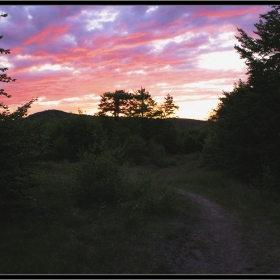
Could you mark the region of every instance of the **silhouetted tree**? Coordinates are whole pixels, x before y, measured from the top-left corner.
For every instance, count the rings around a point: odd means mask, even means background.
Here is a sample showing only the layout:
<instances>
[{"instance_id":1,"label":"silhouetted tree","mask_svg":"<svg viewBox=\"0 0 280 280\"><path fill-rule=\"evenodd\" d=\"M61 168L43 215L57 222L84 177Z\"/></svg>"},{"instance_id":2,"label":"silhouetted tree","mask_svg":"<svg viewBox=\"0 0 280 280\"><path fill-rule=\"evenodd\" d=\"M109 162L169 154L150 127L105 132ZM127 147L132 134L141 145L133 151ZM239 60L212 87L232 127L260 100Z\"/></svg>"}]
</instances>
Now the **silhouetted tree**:
<instances>
[{"instance_id":1,"label":"silhouetted tree","mask_svg":"<svg viewBox=\"0 0 280 280\"><path fill-rule=\"evenodd\" d=\"M162 115L162 111L160 105L159 107L157 103L154 99L150 98L149 100L148 98L147 106L148 112L147 110L146 117L151 118L160 118Z\"/></svg>"},{"instance_id":2,"label":"silhouetted tree","mask_svg":"<svg viewBox=\"0 0 280 280\"><path fill-rule=\"evenodd\" d=\"M229 173L245 180L259 180L264 187L272 186L279 187L280 179L279 173L280 167L280 77L279 58L280 44L280 21L279 6L272 6L272 10L263 15L261 13L259 23L253 24L258 30L253 32L258 35L256 39L248 36L246 32L238 28L241 36L235 36L242 45L234 47L244 60L247 66L248 82L239 81L231 92L224 92L217 109L213 113L210 119L211 125L209 136L206 140L206 144L204 148L204 155L212 165L220 167Z\"/></svg>"},{"instance_id":3,"label":"silhouetted tree","mask_svg":"<svg viewBox=\"0 0 280 280\"><path fill-rule=\"evenodd\" d=\"M151 97L151 96L148 91L147 93L145 90L146 89L141 87L141 89L140 90L136 90L134 94L133 93L133 97L130 102L129 111L129 115L134 117L137 116L144 117L145 115L148 111L149 110L147 102Z\"/></svg>"},{"instance_id":4,"label":"silhouetted tree","mask_svg":"<svg viewBox=\"0 0 280 280\"><path fill-rule=\"evenodd\" d=\"M130 117L153 118L166 118L174 116L174 111L179 109L179 106L174 104L173 97L168 94L163 104L159 105L157 103L152 97L150 93L141 87L141 89L137 90L133 93L129 93L122 90L115 91L115 93L107 92L101 95L101 101L99 105L99 111L94 115L99 116L108 116L108 113L114 116L115 120L118 120L120 114L121 115Z\"/></svg>"},{"instance_id":5,"label":"silhouetted tree","mask_svg":"<svg viewBox=\"0 0 280 280\"><path fill-rule=\"evenodd\" d=\"M0 108L4 110L0 112L0 120L14 119L18 119L23 117L27 115L27 111L30 107L33 102L37 100L38 99L32 99L31 101L18 108L15 112L11 113L8 106L3 104L3 102L0 103ZM0 77L0 82L7 83L8 83L16 81L16 79L13 79L5 74L1 74ZM10 99L11 95L7 94L4 90L5 89L0 89L0 95L3 95ZM1 55L2 54L10 54L10 49L6 49L0 48ZM9 68L5 67L4 68L0 68L0 71L4 72L8 70L8 69ZM0 17L6 17L9 15L7 14L1 14ZM0 39L4 38L0 35Z\"/></svg>"},{"instance_id":6,"label":"silhouetted tree","mask_svg":"<svg viewBox=\"0 0 280 280\"><path fill-rule=\"evenodd\" d=\"M120 114L124 114L125 115L129 106L129 99L131 99L131 95L123 90L117 90L113 93L109 92L107 92L101 95L101 101L99 105L98 104L100 112L99 111L96 115L102 116L103 115L107 116L107 113L111 113L114 117L114 118L117 122Z\"/></svg>"},{"instance_id":7,"label":"silhouetted tree","mask_svg":"<svg viewBox=\"0 0 280 280\"><path fill-rule=\"evenodd\" d=\"M28 127L18 121L27 114L27 111L36 99L32 99L32 100L23 105L13 112L10 112L9 107L2 102L0 104L0 109L3 109L0 113L0 194L0 210L2 215L5 211L8 215L11 210L10 204L25 197L22 191L26 188L31 186L32 182L30 176L31 173L30 168L32 161L32 148L34 144L27 128ZM14 82L15 80L5 74L0 74L0 81L5 83ZM12 97L3 90L5 89L0 89L0 94L9 98ZM10 50L0 48L1 54L10 54ZM5 67L0 69L3 73L9 69ZM1 14L0 17L6 17L8 14ZM0 39L4 38L0 35Z\"/></svg>"},{"instance_id":8,"label":"silhouetted tree","mask_svg":"<svg viewBox=\"0 0 280 280\"><path fill-rule=\"evenodd\" d=\"M168 118L175 114L174 112L179 109L179 106L175 105L173 99L173 97L168 94L165 98L164 96L165 101L164 102L160 107L162 112L162 118Z\"/></svg>"},{"instance_id":9,"label":"silhouetted tree","mask_svg":"<svg viewBox=\"0 0 280 280\"><path fill-rule=\"evenodd\" d=\"M234 47L240 55L241 58L244 59L248 70L247 74L249 75L248 80L251 86L256 86L264 88L269 85L279 80L280 60L280 13L279 15L280 6L272 6L273 9L265 14L260 14L260 18L259 22L254 24L258 31L253 31L259 38L250 37L243 29L237 28L241 36L236 36L237 39L241 45L235 45Z\"/></svg>"},{"instance_id":10,"label":"silhouetted tree","mask_svg":"<svg viewBox=\"0 0 280 280\"><path fill-rule=\"evenodd\" d=\"M128 114L129 116L138 117L146 117L153 118L160 115L159 109L158 109L156 101L151 97L150 93L143 88L141 86L141 89L134 91L136 92L132 95L132 99L130 101L130 105L128 110Z\"/></svg>"}]
</instances>

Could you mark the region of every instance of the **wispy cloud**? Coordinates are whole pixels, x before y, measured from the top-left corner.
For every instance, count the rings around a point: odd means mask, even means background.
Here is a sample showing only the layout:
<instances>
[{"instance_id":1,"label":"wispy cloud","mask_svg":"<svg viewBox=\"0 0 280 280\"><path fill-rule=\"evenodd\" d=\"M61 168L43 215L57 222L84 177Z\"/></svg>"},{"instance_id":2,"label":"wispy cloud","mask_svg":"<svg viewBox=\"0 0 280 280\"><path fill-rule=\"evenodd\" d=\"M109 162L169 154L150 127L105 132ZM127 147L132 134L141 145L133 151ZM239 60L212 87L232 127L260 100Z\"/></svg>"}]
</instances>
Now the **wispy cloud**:
<instances>
[{"instance_id":1,"label":"wispy cloud","mask_svg":"<svg viewBox=\"0 0 280 280\"><path fill-rule=\"evenodd\" d=\"M5 85L5 90L13 96L6 103L15 107L37 96L39 100L32 106L30 113L53 108L76 112L78 107L87 109L87 112L94 112L99 102L99 95L108 91L113 91L117 88L128 90L135 90L144 87L159 101L169 92L181 108L180 116L192 118L192 113L184 110L187 102L205 105L198 106L195 116L202 119L207 117L207 112L212 108L205 108L206 104L213 106L214 102L218 103L218 96L225 90L231 90L234 82L241 78L246 79L246 67L233 48L237 41L234 36L238 35L237 27L242 28L251 35L260 13L264 13L269 10L269 6L245 5L238 6L224 5L124 5L120 6L94 5L77 6L65 5L27 6L20 5L16 6L0 6L0 10L9 14L8 18L2 18L0 22L2 39L1 47L11 49L11 55L1 56L0 64L9 68L9 74L18 80L14 83Z\"/></svg>"}]
</instances>

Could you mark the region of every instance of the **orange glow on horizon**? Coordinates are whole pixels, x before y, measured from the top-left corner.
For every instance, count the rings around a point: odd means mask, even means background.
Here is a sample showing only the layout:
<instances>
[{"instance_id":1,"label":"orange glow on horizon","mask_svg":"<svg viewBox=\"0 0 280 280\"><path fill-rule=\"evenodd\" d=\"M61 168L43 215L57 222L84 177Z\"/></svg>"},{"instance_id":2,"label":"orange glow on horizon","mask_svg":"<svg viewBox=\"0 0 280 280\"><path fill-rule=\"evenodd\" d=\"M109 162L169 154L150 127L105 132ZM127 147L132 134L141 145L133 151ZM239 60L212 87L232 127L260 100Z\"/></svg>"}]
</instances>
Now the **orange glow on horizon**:
<instances>
[{"instance_id":1,"label":"orange glow on horizon","mask_svg":"<svg viewBox=\"0 0 280 280\"><path fill-rule=\"evenodd\" d=\"M50 109L78 113L78 108L93 115L97 110L101 94L121 89L127 91L145 88L158 103L162 103L166 95L170 94L175 102L180 108L176 115L182 118L207 120L210 111L216 107L219 101L218 97L224 91L230 91L239 79L246 80L246 65L233 48L236 43L237 27L241 28L250 34L261 13L266 13L270 7L262 5L247 6L201 5L143 5L101 6L93 5L23 6L19 5L16 9L12 6L0 6L9 16L0 21L3 48L12 50L10 55L0 55L0 67L8 67L7 75L15 78L16 82L6 84L2 86L13 98L0 100L12 110L38 96L38 101L32 104L29 114Z\"/></svg>"}]
</instances>

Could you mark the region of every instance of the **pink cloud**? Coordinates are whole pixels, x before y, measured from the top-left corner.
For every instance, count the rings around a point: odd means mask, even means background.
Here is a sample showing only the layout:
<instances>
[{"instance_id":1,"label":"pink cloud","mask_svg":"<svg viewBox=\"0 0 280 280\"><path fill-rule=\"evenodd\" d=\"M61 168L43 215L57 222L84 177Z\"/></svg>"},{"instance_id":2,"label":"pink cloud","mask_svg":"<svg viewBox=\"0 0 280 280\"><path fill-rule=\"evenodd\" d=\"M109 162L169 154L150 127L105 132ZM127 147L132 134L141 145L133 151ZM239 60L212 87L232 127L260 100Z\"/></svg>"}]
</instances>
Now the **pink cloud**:
<instances>
[{"instance_id":1,"label":"pink cloud","mask_svg":"<svg viewBox=\"0 0 280 280\"><path fill-rule=\"evenodd\" d=\"M53 26L50 26L48 27L31 38L30 38L23 42L23 44L41 43L42 44L47 41L53 41L57 39L57 37L63 34L69 29L70 25L66 25L66 26L57 27Z\"/></svg>"},{"instance_id":2,"label":"pink cloud","mask_svg":"<svg viewBox=\"0 0 280 280\"><path fill-rule=\"evenodd\" d=\"M118 88L129 90L144 87L155 97L162 98L167 92L181 100L190 100L207 98L216 97L222 92L223 88L246 76L242 71L198 69L198 59L200 55L215 52L234 51L233 46L226 46L227 40L218 35L230 32L237 35L236 27L240 27L249 33L254 23L258 21L259 12L265 12L269 7L258 6L160 6L147 14L148 6L86 6L33 6L25 10L21 8L10 11L16 13L23 13L17 26L18 31L6 40L12 43L11 55L7 56L11 65L9 73L17 82L3 86L8 93L13 94L8 104L24 103L37 96L43 99L30 111L56 108L77 111L76 105L82 108L91 106L96 107L99 101L82 100L85 95L95 94L96 97L107 91L113 91ZM214 84L205 88L197 87L188 88L188 84L204 82L221 79L221 89ZM32 18L24 25L26 36L19 36L23 31L23 27L20 23L28 17L27 11ZM95 22L99 20L96 28L88 29L88 22ZM63 99L80 97L82 99L71 102ZM113 12L117 12L115 18L111 19ZM57 100L58 104L49 103Z\"/></svg>"},{"instance_id":3,"label":"pink cloud","mask_svg":"<svg viewBox=\"0 0 280 280\"><path fill-rule=\"evenodd\" d=\"M195 16L199 16L200 17L204 16L212 18L216 18L231 17L243 15L245 15L255 10L256 8L252 6L250 7L243 7L239 9L229 10L224 10L221 12L220 10L218 11L213 10L211 6L209 8L205 8L201 9L197 12Z\"/></svg>"}]
</instances>

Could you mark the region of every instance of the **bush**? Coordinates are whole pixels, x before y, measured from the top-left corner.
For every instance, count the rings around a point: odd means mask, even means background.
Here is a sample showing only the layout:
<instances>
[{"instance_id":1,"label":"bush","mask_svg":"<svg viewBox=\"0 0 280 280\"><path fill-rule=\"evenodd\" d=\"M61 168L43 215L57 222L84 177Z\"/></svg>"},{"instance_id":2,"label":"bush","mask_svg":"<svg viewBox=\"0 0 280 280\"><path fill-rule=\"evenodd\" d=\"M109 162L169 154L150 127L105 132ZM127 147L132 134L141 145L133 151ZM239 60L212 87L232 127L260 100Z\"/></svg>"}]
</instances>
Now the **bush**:
<instances>
[{"instance_id":1,"label":"bush","mask_svg":"<svg viewBox=\"0 0 280 280\"><path fill-rule=\"evenodd\" d=\"M151 163L152 163L158 166L159 167L165 167L167 164L166 156L166 152L164 146L161 144L159 144L151 140L149 144L149 154Z\"/></svg>"},{"instance_id":2,"label":"bush","mask_svg":"<svg viewBox=\"0 0 280 280\"><path fill-rule=\"evenodd\" d=\"M130 179L125 172L125 168L119 164L114 155L114 151L104 151L101 155L97 155L88 152L84 153L83 159L77 171L77 186L74 194L80 207L84 206L88 207L94 204L100 207L107 205L111 205L115 211L119 211L122 222L130 229L143 225L149 216L154 215L166 215L173 214L178 210L177 207L176 196L172 190L166 188L153 185L151 180L147 175L140 179Z\"/></svg>"},{"instance_id":3,"label":"bush","mask_svg":"<svg viewBox=\"0 0 280 280\"><path fill-rule=\"evenodd\" d=\"M100 203L104 202L109 203L115 203L119 200L120 194L120 190L124 184L124 174L121 167L113 155L112 151L107 151L99 155L96 155L91 152L85 152L80 166L77 171L77 181L78 185L77 194L77 198L81 205L85 203L88 204L96 202L96 203Z\"/></svg>"},{"instance_id":4,"label":"bush","mask_svg":"<svg viewBox=\"0 0 280 280\"><path fill-rule=\"evenodd\" d=\"M7 120L3 121L0 121L0 149L1 153L0 162L0 207L1 215L10 215L15 210L21 212L21 202L22 206L27 198L24 192L27 188L33 187L35 183L32 177L32 170L34 158L33 156L35 147L33 139L28 126L24 124L19 120Z\"/></svg>"},{"instance_id":5,"label":"bush","mask_svg":"<svg viewBox=\"0 0 280 280\"><path fill-rule=\"evenodd\" d=\"M172 190L165 187L156 187L154 186L151 190L148 196L146 196L145 201L145 205L144 210L146 214L151 215L169 215L177 212L176 205L178 205L177 200L178 196L176 196Z\"/></svg>"},{"instance_id":6,"label":"bush","mask_svg":"<svg viewBox=\"0 0 280 280\"><path fill-rule=\"evenodd\" d=\"M135 227L140 226L144 223L146 219L145 214L145 210L147 198L151 191L152 186L151 185L151 181L146 178L142 180L134 180L126 183L128 187L127 192L123 193L119 201L119 207L121 214L121 218L125 225L130 229Z\"/></svg>"},{"instance_id":7,"label":"bush","mask_svg":"<svg viewBox=\"0 0 280 280\"><path fill-rule=\"evenodd\" d=\"M105 133L103 130L100 120L89 116L81 115L74 115L74 114L61 119L49 118L44 116L38 120L30 120L35 126L36 122L41 123L40 127L41 131L38 130L38 135L40 135L40 140L45 148L44 150L44 154L39 156L39 160L53 160L58 161L67 159L72 162L78 161L80 152L89 151L91 146L99 142L106 137Z\"/></svg>"},{"instance_id":8,"label":"bush","mask_svg":"<svg viewBox=\"0 0 280 280\"><path fill-rule=\"evenodd\" d=\"M145 155L147 155L147 144L145 140L141 137L138 135L130 135L126 140L124 145L125 149L125 154L128 161L132 161L134 164L139 165L146 164L148 163L147 158L147 156L145 159Z\"/></svg>"},{"instance_id":9,"label":"bush","mask_svg":"<svg viewBox=\"0 0 280 280\"><path fill-rule=\"evenodd\" d=\"M207 133L205 129L203 128L188 128L190 129L186 129L182 132L181 139L181 151L184 153L191 153L195 152L202 151L206 136L207 136Z\"/></svg>"},{"instance_id":10,"label":"bush","mask_svg":"<svg viewBox=\"0 0 280 280\"><path fill-rule=\"evenodd\" d=\"M172 154L176 154L179 150L179 133L174 124L167 119L148 119L144 118L142 119L141 120L142 124L141 137L142 137L147 141L153 141L158 143L164 146L166 152Z\"/></svg>"},{"instance_id":11,"label":"bush","mask_svg":"<svg viewBox=\"0 0 280 280\"><path fill-rule=\"evenodd\" d=\"M111 131L106 132L105 140L98 143L93 144L90 152L84 152L81 158L80 166L77 171L77 185L75 195L79 206L83 206L92 207L94 203L97 207L110 206L108 209L119 212L121 221L130 229L139 227L144 224L151 215L170 215L177 211L177 196L169 189L153 185L151 179L147 176L143 176L142 180L130 178L125 172L124 159L136 164L153 164L159 167L165 167L172 162L167 159L165 146L152 139L146 140L137 133L128 134L128 136L121 146L113 139L121 139ZM115 148L112 148L112 143L115 143ZM112 125L115 125L113 121Z\"/></svg>"}]
</instances>

